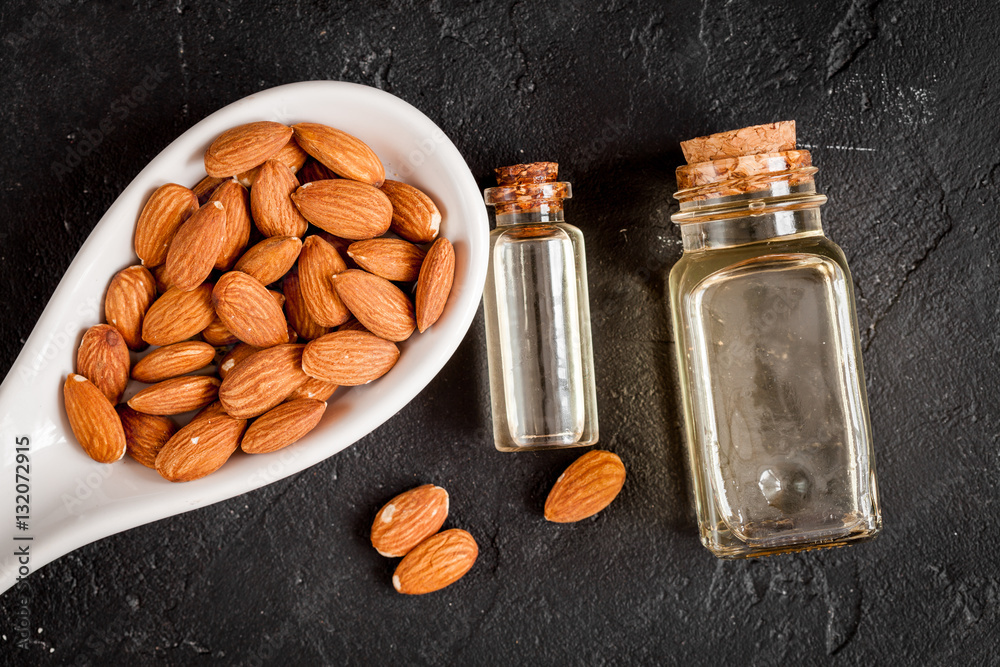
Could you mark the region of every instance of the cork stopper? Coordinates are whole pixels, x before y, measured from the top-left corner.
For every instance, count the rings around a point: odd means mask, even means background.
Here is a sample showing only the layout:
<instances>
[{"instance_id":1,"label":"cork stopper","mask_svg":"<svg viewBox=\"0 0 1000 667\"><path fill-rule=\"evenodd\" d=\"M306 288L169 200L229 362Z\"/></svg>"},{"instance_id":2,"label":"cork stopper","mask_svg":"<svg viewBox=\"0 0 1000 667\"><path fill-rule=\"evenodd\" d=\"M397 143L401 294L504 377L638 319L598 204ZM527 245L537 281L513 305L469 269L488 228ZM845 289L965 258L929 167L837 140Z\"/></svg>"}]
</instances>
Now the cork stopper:
<instances>
[{"instance_id":1,"label":"cork stopper","mask_svg":"<svg viewBox=\"0 0 1000 667\"><path fill-rule=\"evenodd\" d=\"M558 174L558 162L537 162L526 164L518 164L495 168L498 186L484 190L484 197L487 204L495 206L497 216L519 213L540 212L545 213L562 211L564 199L572 197L570 183L556 181Z\"/></svg>"},{"instance_id":2,"label":"cork stopper","mask_svg":"<svg viewBox=\"0 0 1000 667\"><path fill-rule=\"evenodd\" d=\"M778 180L791 187L811 182L816 169L812 167L810 152L796 149L795 121L782 121L714 134L681 142L682 151L688 164L677 168L678 199L682 202L745 194L771 189Z\"/></svg>"}]
</instances>

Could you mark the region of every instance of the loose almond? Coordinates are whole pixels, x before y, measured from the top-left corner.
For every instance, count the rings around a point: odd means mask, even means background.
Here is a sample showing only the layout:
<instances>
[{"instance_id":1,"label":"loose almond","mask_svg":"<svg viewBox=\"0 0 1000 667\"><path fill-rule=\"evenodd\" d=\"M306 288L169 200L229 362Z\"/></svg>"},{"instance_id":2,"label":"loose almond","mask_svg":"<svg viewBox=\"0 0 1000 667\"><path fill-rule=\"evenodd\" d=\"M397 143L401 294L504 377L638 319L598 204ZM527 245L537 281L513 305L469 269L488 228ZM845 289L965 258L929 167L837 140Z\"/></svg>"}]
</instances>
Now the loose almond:
<instances>
[{"instance_id":1,"label":"loose almond","mask_svg":"<svg viewBox=\"0 0 1000 667\"><path fill-rule=\"evenodd\" d=\"M285 277L283 284L283 288L285 296L285 312L288 323L301 339L312 340L328 333L331 329L320 324L313 318L305 304L300 287L300 275L295 272Z\"/></svg>"},{"instance_id":2,"label":"loose almond","mask_svg":"<svg viewBox=\"0 0 1000 667\"><path fill-rule=\"evenodd\" d=\"M288 338L288 327L282 310L263 285L253 277L239 271L232 271L221 276L212 293L212 297L216 312L226 328L241 340L256 347L268 347L286 342Z\"/></svg>"},{"instance_id":3,"label":"loose almond","mask_svg":"<svg viewBox=\"0 0 1000 667\"><path fill-rule=\"evenodd\" d=\"M89 456L96 461L103 463L110 463L121 459L126 450L126 440L120 419L114 408L103 393L92 383L81 375L69 374L65 383L63 391L66 413L75 437Z\"/></svg>"},{"instance_id":4,"label":"loose almond","mask_svg":"<svg viewBox=\"0 0 1000 667\"><path fill-rule=\"evenodd\" d=\"M545 504L544 515L548 521L558 523L576 522L594 515L609 505L622 489L625 479L625 469L619 457L611 452L600 450L594 450L585 454L572 463L559 478L549 494Z\"/></svg>"},{"instance_id":5,"label":"loose almond","mask_svg":"<svg viewBox=\"0 0 1000 667\"><path fill-rule=\"evenodd\" d=\"M293 174L297 173L304 165L309 156L305 152L297 143L293 137L278 152L272 159L286 165ZM236 179L239 183L247 188L251 188L254 184L259 173L261 167L257 166L236 176Z\"/></svg>"},{"instance_id":6,"label":"loose almond","mask_svg":"<svg viewBox=\"0 0 1000 667\"><path fill-rule=\"evenodd\" d=\"M392 216L392 206L387 196L380 190L365 183L344 179L308 182L292 193L291 198L295 205L307 220L323 230L340 237L355 240L367 239L382 235L388 230Z\"/></svg>"},{"instance_id":7,"label":"loose almond","mask_svg":"<svg viewBox=\"0 0 1000 667\"><path fill-rule=\"evenodd\" d=\"M241 184L234 180L227 180L212 193L211 200L220 202L225 210L226 220L222 247L214 265L215 269L226 271L231 269L246 247L249 241L252 225L249 207L249 195L247 191Z\"/></svg>"},{"instance_id":8,"label":"loose almond","mask_svg":"<svg viewBox=\"0 0 1000 667\"><path fill-rule=\"evenodd\" d=\"M405 240L389 238L377 238L351 243L347 254L361 268L373 274L391 281L408 282L417 280L425 254L419 247Z\"/></svg>"},{"instance_id":9,"label":"loose almond","mask_svg":"<svg viewBox=\"0 0 1000 667\"><path fill-rule=\"evenodd\" d=\"M310 377L305 383L293 391L285 400L290 401L302 399L314 399L320 401L327 401L335 392L339 385L335 383L317 379Z\"/></svg>"},{"instance_id":10,"label":"loose almond","mask_svg":"<svg viewBox=\"0 0 1000 667\"><path fill-rule=\"evenodd\" d=\"M220 401L228 413L238 418L251 418L262 414L280 403L293 391L309 379L302 369L303 344L284 344L265 349L252 354L229 370L219 390Z\"/></svg>"},{"instance_id":11,"label":"loose almond","mask_svg":"<svg viewBox=\"0 0 1000 667\"><path fill-rule=\"evenodd\" d=\"M156 297L156 287L154 278L145 267L136 265L121 270L113 277L105 297L104 309L106 320L120 332L127 346L131 349L137 351L144 349L147 345L142 338L142 323L146 313Z\"/></svg>"},{"instance_id":12,"label":"loose almond","mask_svg":"<svg viewBox=\"0 0 1000 667\"><path fill-rule=\"evenodd\" d=\"M332 127L315 123L300 123L293 126L296 139L301 147L310 155L335 173L347 179L364 182L377 187L383 183L385 175L384 167L373 150L361 140L347 133Z\"/></svg>"},{"instance_id":13,"label":"loose almond","mask_svg":"<svg viewBox=\"0 0 1000 667\"><path fill-rule=\"evenodd\" d=\"M209 343L197 341L188 341L165 346L154 350L136 363L132 370L132 378L140 382L151 384L199 370L211 364L215 355L215 348Z\"/></svg>"},{"instance_id":14,"label":"loose almond","mask_svg":"<svg viewBox=\"0 0 1000 667\"><path fill-rule=\"evenodd\" d=\"M143 340L152 345L164 346L185 340L199 333L211 323L215 316L212 301L213 285L206 283L189 292L172 288L156 300L148 310L143 320L142 333Z\"/></svg>"},{"instance_id":15,"label":"loose almond","mask_svg":"<svg viewBox=\"0 0 1000 667\"><path fill-rule=\"evenodd\" d=\"M124 431L126 442L126 452L135 460L144 466L155 469L155 460L158 453L177 430L176 424L167 416L145 414L134 410L126 405L120 405L117 409Z\"/></svg>"},{"instance_id":16,"label":"loose almond","mask_svg":"<svg viewBox=\"0 0 1000 667\"><path fill-rule=\"evenodd\" d=\"M184 221L198 209L198 197L190 190L180 185L169 183L157 188L146 203L137 221L134 242L135 252L145 266L152 267L162 264L166 259L169 246L175 234Z\"/></svg>"},{"instance_id":17,"label":"loose almond","mask_svg":"<svg viewBox=\"0 0 1000 667\"><path fill-rule=\"evenodd\" d=\"M438 320L444 309L452 288L455 270L455 254L452 244L443 237L436 240L429 250L419 273L415 297L415 307L417 327L421 334Z\"/></svg>"},{"instance_id":18,"label":"loose almond","mask_svg":"<svg viewBox=\"0 0 1000 667\"><path fill-rule=\"evenodd\" d=\"M209 147L205 155L205 167L207 175L215 177L231 177L246 171L261 164L278 153L291 137L293 132L291 128L279 123L270 121L260 121L239 126L222 133Z\"/></svg>"},{"instance_id":19,"label":"loose almond","mask_svg":"<svg viewBox=\"0 0 1000 667\"><path fill-rule=\"evenodd\" d=\"M243 272L255 278L263 285L268 285L277 281L289 271L299 256L303 243L297 236L273 236L262 241L248 250L235 265L235 270Z\"/></svg>"},{"instance_id":20,"label":"loose almond","mask_svg":"<svg viewBox=\"0 0 1000 667\"><path fill-rule=\"evenodd\" d=\"M334 287L343 302L358 321L373 334L394 342L403 341L411 335L416 326L413 303L409 299L400 289L387 280L361 270L350 269L332 277Z\"/></svg>"},{"instance_id":21,"label":"loose almond","mask_svg":"<svg viewBox=\"0 0 1000 667\"><path fill-rule=\"evenodd\" d=\"M193 290L204 282L210 274L221 251L225 240L226 222L226 211L222 203L214 199L200 209L181 225L170 245L166 261L166 274L165 279L172 287L186 291Z\"/></svg>"},{"instance_id":22,"label":"loose almond","mask_svg":"<svg viewBox=\"0 0 1000 667\"><path fill-rule=\"evenodd\" d=\"M346 264L334 246L317 235L310 235L305 240L299 259L298 283L303 301L309 313L318 324L329 327L337 326L347 320L351 315L336 292L330 280L331 276L346 270Z\"/></svg>"},{"instance_id":23,"label":"loose almond","mask_svg":"<svg viewBox=\"0 0 1000 667\"><path fill-rule=\"evenodd\" d=\"M130 363L129 351L122 336L115 327L105 324L92 326L84 335L77 356L77 372L88 379L99 388L112 405L116 404L127 386Z\"/></svg>"},{"instance_id":24,"label":"loose almond","mask_svg":"<svg viewBox=\"0 0 1000 667\"><path fill-rule=\"evenodd\" d=\"M210 406L187 425L175 433L159 452L155 462L156 470L166 479L173 482L184 482L196 480L214 472L226 462L237 448L246 426L246 420L235 418L227 414L218 406L214 409Z\"/></svg>"},{"instance_id":25,"label":"loose almond","mask_svg":"<svg viewBox=\"0 0 1000 667\"><path fill-rule=\"evenodd\" d=\"M136 394L127 402L130 407L139 412L157 415L173 415L200 409L216 400L219 390L220 380L210 376L184 376L165 380L144 389Z\"/></svg>"},{"instance_id":26,"label":"loose almond","mask_svg":"<svg viewBox=\"0 0 1000 667\"><path fill-rule=\"evenodd\" d=\"M413 186L398 181L386 180L380 189L388 196L393 208L391 231L406 240L420 244L433 242L438 236L441 220L441 215L437 207L429 196Z\"/></svg>"},{"instance_id":27,"label":"loose almond","mask_svg":"<svg viewBox=\"0 0 1000 667\"><path fill-rule=\"evenodd\" d=\"M405 556L396 569L392 580L394 588L399 592L405 594L425 594L439 590L459 580L472 568L478 556L478 545L470 533L460 529L450 529L427 538Z\"/></svg>"},{"instance_id":28,"label":"loose almond","mask_svg":"<svg viewBox=\"0 0 1000 667\"><path fill-rule=\"evenodd\" d=\"M327 407L324 401L309 399L302 399L280 404L257 418L247 430L240 445L244 452L251 454L267 453L279 450L292 444L302 438L318 424Z\"/></svg>"},{"instance_id":29,"label":"loose almond","mask_svg":"<svg viewBox=\"0 0 1000 667\"><path fill-rule=\"evenodd\" d=\"M294 174L287 166L275 160L268 160L261 168L250 194L252 215L257 227L264 236L302 236L308 230L308 223L290 197L299 187L299 183Z\"/></svg>"},{"instance_id":30,"label":"loose almond","mask_svg":"<svg viewBox=\"0 0 1000 667\"><path fill-rule=\"evenodd\" d=\"M448 516L449 506L449 495L445 489L431 484L427 484L409 490L394 497L376 515L371 530L371 541L374 548L383 556L394 558L404 556L425 539L438 532Z\"/></svg>"},{"instance_id":31,"label":"loose almond","mask_svg":"<svg viewBox=\"0 0 1000 667\"><path fill-rule=\"evenodd\" d=\"M387 373L395 364L399 356L399 351L396 345L369 332L353 331L338 331L325 335L306 344L302 357L302 368L308 376L343 386L354 386L368 383Z\"/></svg>"}]
</instances>

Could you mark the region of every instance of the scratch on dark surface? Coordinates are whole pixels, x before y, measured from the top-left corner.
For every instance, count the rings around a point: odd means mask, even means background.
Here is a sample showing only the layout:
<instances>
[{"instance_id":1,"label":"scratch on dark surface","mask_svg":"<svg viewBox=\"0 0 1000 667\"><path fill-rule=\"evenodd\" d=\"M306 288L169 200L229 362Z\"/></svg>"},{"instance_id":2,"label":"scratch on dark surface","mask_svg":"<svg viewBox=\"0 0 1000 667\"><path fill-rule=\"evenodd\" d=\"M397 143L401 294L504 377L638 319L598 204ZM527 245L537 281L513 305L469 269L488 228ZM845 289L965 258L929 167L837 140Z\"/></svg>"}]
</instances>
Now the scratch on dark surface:
<instances>
[{"instance_id":1,"label":"scratch on dark surface","mask_svg":"<svg viewBox=\"0 0 1000 667\"><path fill-rule=\"evenodd\" d=\"M862 596L856 565L838 566L816 567L815 572L822 581L823 600L827 608L826 650L828 655L834 655L850 642L856 634L861 618Z\"/></svg>"},{"instance_id":2,"label":"scratch on dark surface","mask_svg":"<svg viewBox=\"0 0 1000 667\"><path fill-rule=\"evenodd\" d=\"M827 79L831 78L839 72L847 68L857 55L877 34L877 23L874 17L874 10L879 0L851 0L851 4L844 16L834 29L831 35L831 45L827 60Z\"/></svg>"}]
</instances>

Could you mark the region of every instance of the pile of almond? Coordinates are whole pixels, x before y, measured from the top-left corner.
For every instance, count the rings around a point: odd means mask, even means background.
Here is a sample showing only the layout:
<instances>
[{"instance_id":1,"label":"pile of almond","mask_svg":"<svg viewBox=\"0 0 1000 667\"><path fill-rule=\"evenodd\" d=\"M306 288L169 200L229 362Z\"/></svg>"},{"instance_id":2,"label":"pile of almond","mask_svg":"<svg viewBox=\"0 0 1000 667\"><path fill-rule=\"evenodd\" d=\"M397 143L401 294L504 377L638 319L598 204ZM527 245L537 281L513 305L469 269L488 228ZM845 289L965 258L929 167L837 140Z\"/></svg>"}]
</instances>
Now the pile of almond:
<instances>
[{"instance_id":1,"label":"pile of almond","mask_svg":"<svg viewBox=\"0 0 1000 667\"><path fill-rule=\"evenodd\" d=\"M439 235L441 216L432 199L413 186L385 179L384 166L364 142L338 129L310 122L289 126L265 120L229 129L213 142L204 155L207 176L192 189L169 182L154 191L139 215L133 244L140 263L115 274L105 297L106 321L87 330L78 351L76 373L68 376L63 390L67 415L75 437L94 460L113 463L126 453L171 481L193 481L219 469L239 447L246 453L272 452L292 444L316 426L337 386L364 385L391 370L401 353L396 344L434 324L444 310L454 279L455 256L451 243ZM149 385L119 405L130 379ZM200 411L181 429L171 416ZM134 352L157 347L133 364Z\"/></svg>"}]
</instances>

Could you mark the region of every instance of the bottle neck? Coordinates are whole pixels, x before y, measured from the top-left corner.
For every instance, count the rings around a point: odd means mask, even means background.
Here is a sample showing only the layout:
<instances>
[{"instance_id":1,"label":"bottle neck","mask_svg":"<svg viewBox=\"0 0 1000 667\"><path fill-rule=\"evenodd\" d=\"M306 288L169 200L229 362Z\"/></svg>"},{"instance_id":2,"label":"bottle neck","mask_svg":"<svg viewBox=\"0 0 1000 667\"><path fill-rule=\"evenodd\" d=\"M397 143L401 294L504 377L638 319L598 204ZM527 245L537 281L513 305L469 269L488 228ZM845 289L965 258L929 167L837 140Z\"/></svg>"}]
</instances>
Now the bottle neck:
<instances>
[{"instance_id":1,"label":"bottle neck","mask_svg":"<svg viewBox=\"0 0 1000 667\"><path fill-rule=\"evenodd\" d=\"M520 211L510 211L502 212L498 209L495 216L497 227L524 224L557 223L564 222L564 211L560 202L558 207L551 207L543 205L532 209Z\"/></svg>"}]
</instances>

